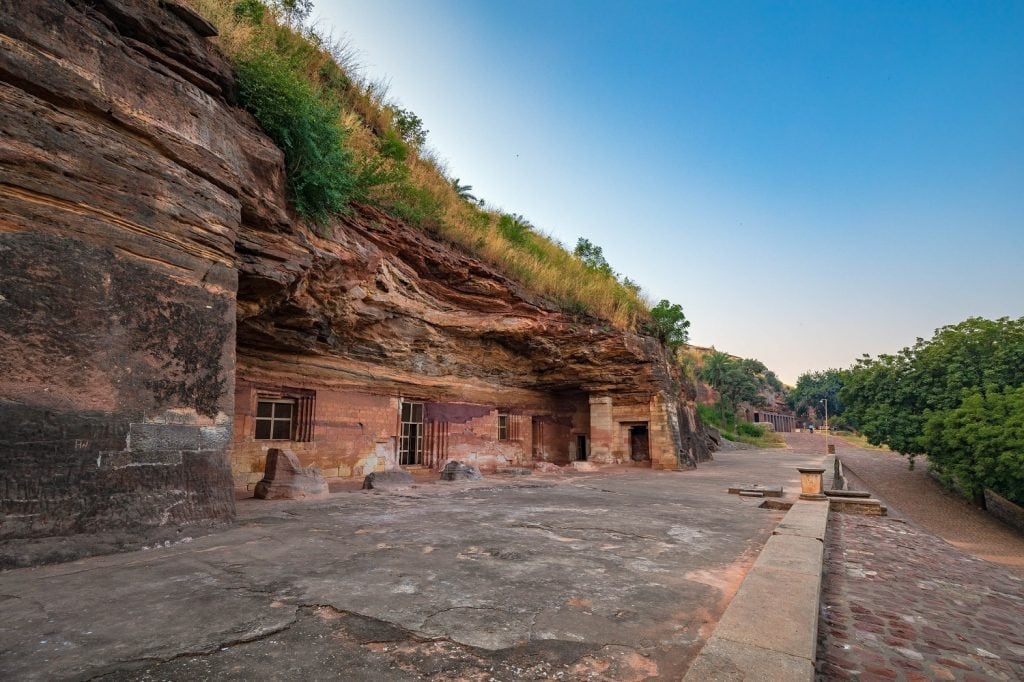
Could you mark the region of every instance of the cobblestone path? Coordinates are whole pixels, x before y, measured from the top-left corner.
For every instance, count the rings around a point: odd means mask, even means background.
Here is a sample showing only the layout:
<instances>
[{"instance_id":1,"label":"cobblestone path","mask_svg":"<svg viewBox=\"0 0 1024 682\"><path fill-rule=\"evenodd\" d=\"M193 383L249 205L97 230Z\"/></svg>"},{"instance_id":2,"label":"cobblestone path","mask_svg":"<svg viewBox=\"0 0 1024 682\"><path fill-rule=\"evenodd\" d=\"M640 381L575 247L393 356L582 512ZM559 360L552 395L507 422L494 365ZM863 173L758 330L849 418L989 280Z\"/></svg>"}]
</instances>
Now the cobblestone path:
<instances>
[{"instance_id":1,"label":"cobblestone path","mask_svg":"<svg viewBox=\"0 0 1024 682\"><path fill-rule=\"evenodd\" d=\"M1024 680L1024 580L998 566L969 556L928 533L900 520L832 513L829 520L818 651L819 680L909 680Z\"/></svg>"},{"instance_id":2,"label":"cobblestone path","mask_svg":"<svg viewBox=\"0 0 1024 682\"><path fill-rule=\"evenodd\" d=\"M833 441L855 488L868 490L888 504L891 516L883 518L830 514L818 639L818 680L1024 680L1024 538L963 500L949 494L927 475L922 461L910 472L905 459L890 452L859 449L843 441ZM798 452L819 452L825 448L821 434L785 434L788 446Z\"/></svg>"}]
</instances>

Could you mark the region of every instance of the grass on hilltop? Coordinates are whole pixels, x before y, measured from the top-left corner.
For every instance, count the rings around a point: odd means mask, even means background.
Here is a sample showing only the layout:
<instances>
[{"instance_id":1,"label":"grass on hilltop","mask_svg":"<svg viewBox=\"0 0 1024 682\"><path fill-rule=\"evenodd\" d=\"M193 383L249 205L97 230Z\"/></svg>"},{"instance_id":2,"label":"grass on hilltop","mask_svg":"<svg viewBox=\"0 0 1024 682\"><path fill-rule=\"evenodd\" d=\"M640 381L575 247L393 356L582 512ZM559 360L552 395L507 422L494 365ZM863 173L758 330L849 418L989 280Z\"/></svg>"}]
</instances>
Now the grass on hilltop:
<instances>
[{"instance_id":1,"label":"grass on hilltop","mask_svg":"<svg viewBox=\"0 0 1024 682\"><path fill-rule=\"evenodd\" d=\"M288 177L289 198L294 208L324 236L331 234L331 217L347 212L352 201L370 202L416 227L480 257L528 289L551 300L569 314L591 314L620 329L637 329L650 321L650 305L636 288L624 286L616 275L587 265L523 218L498 211L465 197L436 156L424 147L426 132L417 116L388 102L387 88L360 76L352 50L295 20L289 21L281 9L258 0L191 0L198 10L219 29L217 41L236 67L239 103L247 108L284 153Z\"/></svg>"}]
</instances>

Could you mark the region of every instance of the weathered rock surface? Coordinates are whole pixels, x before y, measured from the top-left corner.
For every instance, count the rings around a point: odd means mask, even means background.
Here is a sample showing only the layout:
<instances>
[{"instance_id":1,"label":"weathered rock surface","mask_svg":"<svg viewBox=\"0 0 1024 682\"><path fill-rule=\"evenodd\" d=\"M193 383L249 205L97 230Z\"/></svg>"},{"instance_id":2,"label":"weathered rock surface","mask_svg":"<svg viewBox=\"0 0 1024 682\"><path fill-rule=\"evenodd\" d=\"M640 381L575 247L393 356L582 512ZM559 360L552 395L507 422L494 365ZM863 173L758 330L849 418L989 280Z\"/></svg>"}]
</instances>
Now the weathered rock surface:
<instances>
[{"instance_id":1,"label":"weathered rock surface","mask_svg":"<svg viewBox=\"0 0 1024 682\"><path fill-rule=\"evenodd\" d=\"M267 454L265 476L255 487L254 497L262 499L290 499L319 498L329 495L328 484L319 470L313 467L302 467L295 453L288 449L270 448Z\"/></svg>"},{"instance_id":2,"label":"weathered rock surface","mask_svg":"<svg viewBox=\"0 0 1024 682\"><path fill-rule=\"evenodd\" d=\"M80 2L0 0L0 421L0 540L91 533L117 527L143 538L155 530L230 522L235 510L226 452L230 444L236 371L255 381L310 387L360 387L371 378L378 390L442 401L522 406L580 391L609 394L620 404L645 404L656 394L664 401L681 461L696 462L709 456L708 444L693 409L681 399L672 365L654 338L613 330L599 320L568 317L488 265L371 207L358 206L321 238L287 210L282 156L247 113L230 104L234 75L204 26L179 3L124 0Z\"/></svg>"},{"instance_id":3,"label":"weathered rock surface","mask_svg":"<svg viewBox=\"0 0 1024 682\"><path fill-rule=\"evenodd\" d=\"M440 475L440 480L447 481L472 480L479 480L483 478L482 474L476 466L470 465L457 461L450 461L443 468Z\"/></svg>"},{"instance_id":4,"label":"weathered rock surface","mask_svg":"<svg viewBox=\"0 0 1024 682\"><path fill-rule=\"evenodd\" d=\"M396 471L374 472L365 477L362 486L363 489L376 489L383 490L409 487L415 484L415 479L408 472L400 470L394 470Z\"/></svg>"}]
</instances>

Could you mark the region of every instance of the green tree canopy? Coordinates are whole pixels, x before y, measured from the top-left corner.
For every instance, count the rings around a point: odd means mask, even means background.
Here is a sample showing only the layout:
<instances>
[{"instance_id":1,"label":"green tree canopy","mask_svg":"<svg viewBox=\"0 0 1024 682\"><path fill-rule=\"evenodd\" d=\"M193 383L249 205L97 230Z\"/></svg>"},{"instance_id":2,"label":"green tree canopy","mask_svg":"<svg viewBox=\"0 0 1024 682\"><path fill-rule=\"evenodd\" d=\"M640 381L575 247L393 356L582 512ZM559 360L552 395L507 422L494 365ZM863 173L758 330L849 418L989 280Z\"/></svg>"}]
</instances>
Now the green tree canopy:
<instances>
[{"instance_id":1,"label":"green tree canopy","mask_svg":"<svg viewBox=\"0 0 1024 682\"><path fill-rule=\"evenodd\" d=\"M681 305L671 303L663 298L651 311L654 335L664 344L673 349L677 348L687 342L690 323L685 317Z\"/></svg>"},{"instance_id":2,"label":"green tree canopy","mask_svg":"<svg viewBox=\"0 0 1024 682\"><path fill-rule=\"evenodd\" d=\"M959 406L953 409L931 413L924 424L923 443L930 461L946 481L970 496L978 498L985 488L990 488L1019 504L1024 504L1024 386L1014 388L976 390L968 393Z\"/></svg>"},{"instance_id":3,"label":"green tree canopy","mask_svg":"<svg viewBox=\"0 0 1024 682\"><path fill-rule=\"evenodd\" d=\"M1016 462L1011 453L1022 453L1016 430L1000 428L984 411L1008 415L1016 414L1016 390L1024 386L1024 318L990 320L974 317L960 323L940 328L930 340L920 339L895 355L865 356L840 376L843 386L838 395L845 406L844 416L874 444L882 444L911 457L927 453L934 469L947 480L955 480L960 488L975 494L980 486L989 486L998 491L1017 490L1007 462Z\"/></svg>"},{"instance_id":4,"label":"green tree canopy","mask_svg":"<svg viewBox=\"0 0 1024 682\"><path fill-rule=\"evenodd\" d=\"M827 399L829 416L839 416L844 412L844 406L838 395L840 390L843 386L842 373L839 369L828 369L823 371L813 372L807 372L799 376L796 385L787 395L787 402L797 415L801 415L811 410L819 417L824 417L825 406L821 401Z\"/></svg>"},{"instance_id":5,"label":"green tree canopy","mask_svg":"<svg viewBox=\"0 0 1024 682\"><path fill-rule=\"evenodd\" d=\"M593 243L588 239L580 237L572 254L592 269L614 277L616 274L604 256L602 247Z\"/></svg>"}]
</instances>

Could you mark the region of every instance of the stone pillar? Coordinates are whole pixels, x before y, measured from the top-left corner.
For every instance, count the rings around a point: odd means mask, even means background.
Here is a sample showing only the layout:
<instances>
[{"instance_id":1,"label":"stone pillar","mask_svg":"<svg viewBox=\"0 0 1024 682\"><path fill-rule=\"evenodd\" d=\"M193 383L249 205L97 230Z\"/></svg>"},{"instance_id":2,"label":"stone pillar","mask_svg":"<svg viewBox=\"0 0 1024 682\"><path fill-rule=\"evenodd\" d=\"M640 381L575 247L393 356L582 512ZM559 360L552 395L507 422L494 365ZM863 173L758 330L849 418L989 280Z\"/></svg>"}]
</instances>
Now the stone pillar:
<instances>
[{"instance_id":1,"label":"stone pillar","mask_svg":"<svg viewBox=\"0 0 1024 682\"><path fill-rule=\"evenodd\" d=\"M612 462L615 434L615 424L612 417L612 406L613 402L610 396L593 396L589 397L590 413L590 451L588 460L598 462Z\"/></svg>"},{"instance_id":2,"label":"stone pillar","mask_svg":"<svg viewBox=\"0 0 1024 682\"><path fill-rule=\"evenodd\" d=\"M678 418L678 408L675 403L667 402L660 395L656 395L651 399L650 408L650 419L648 423L651 462L654 469L663 469L676 470L680 469L678 453L679 446L673 434L679 432L679 424L671 425L670 421Z\"/></svg>"}]
</instances>

